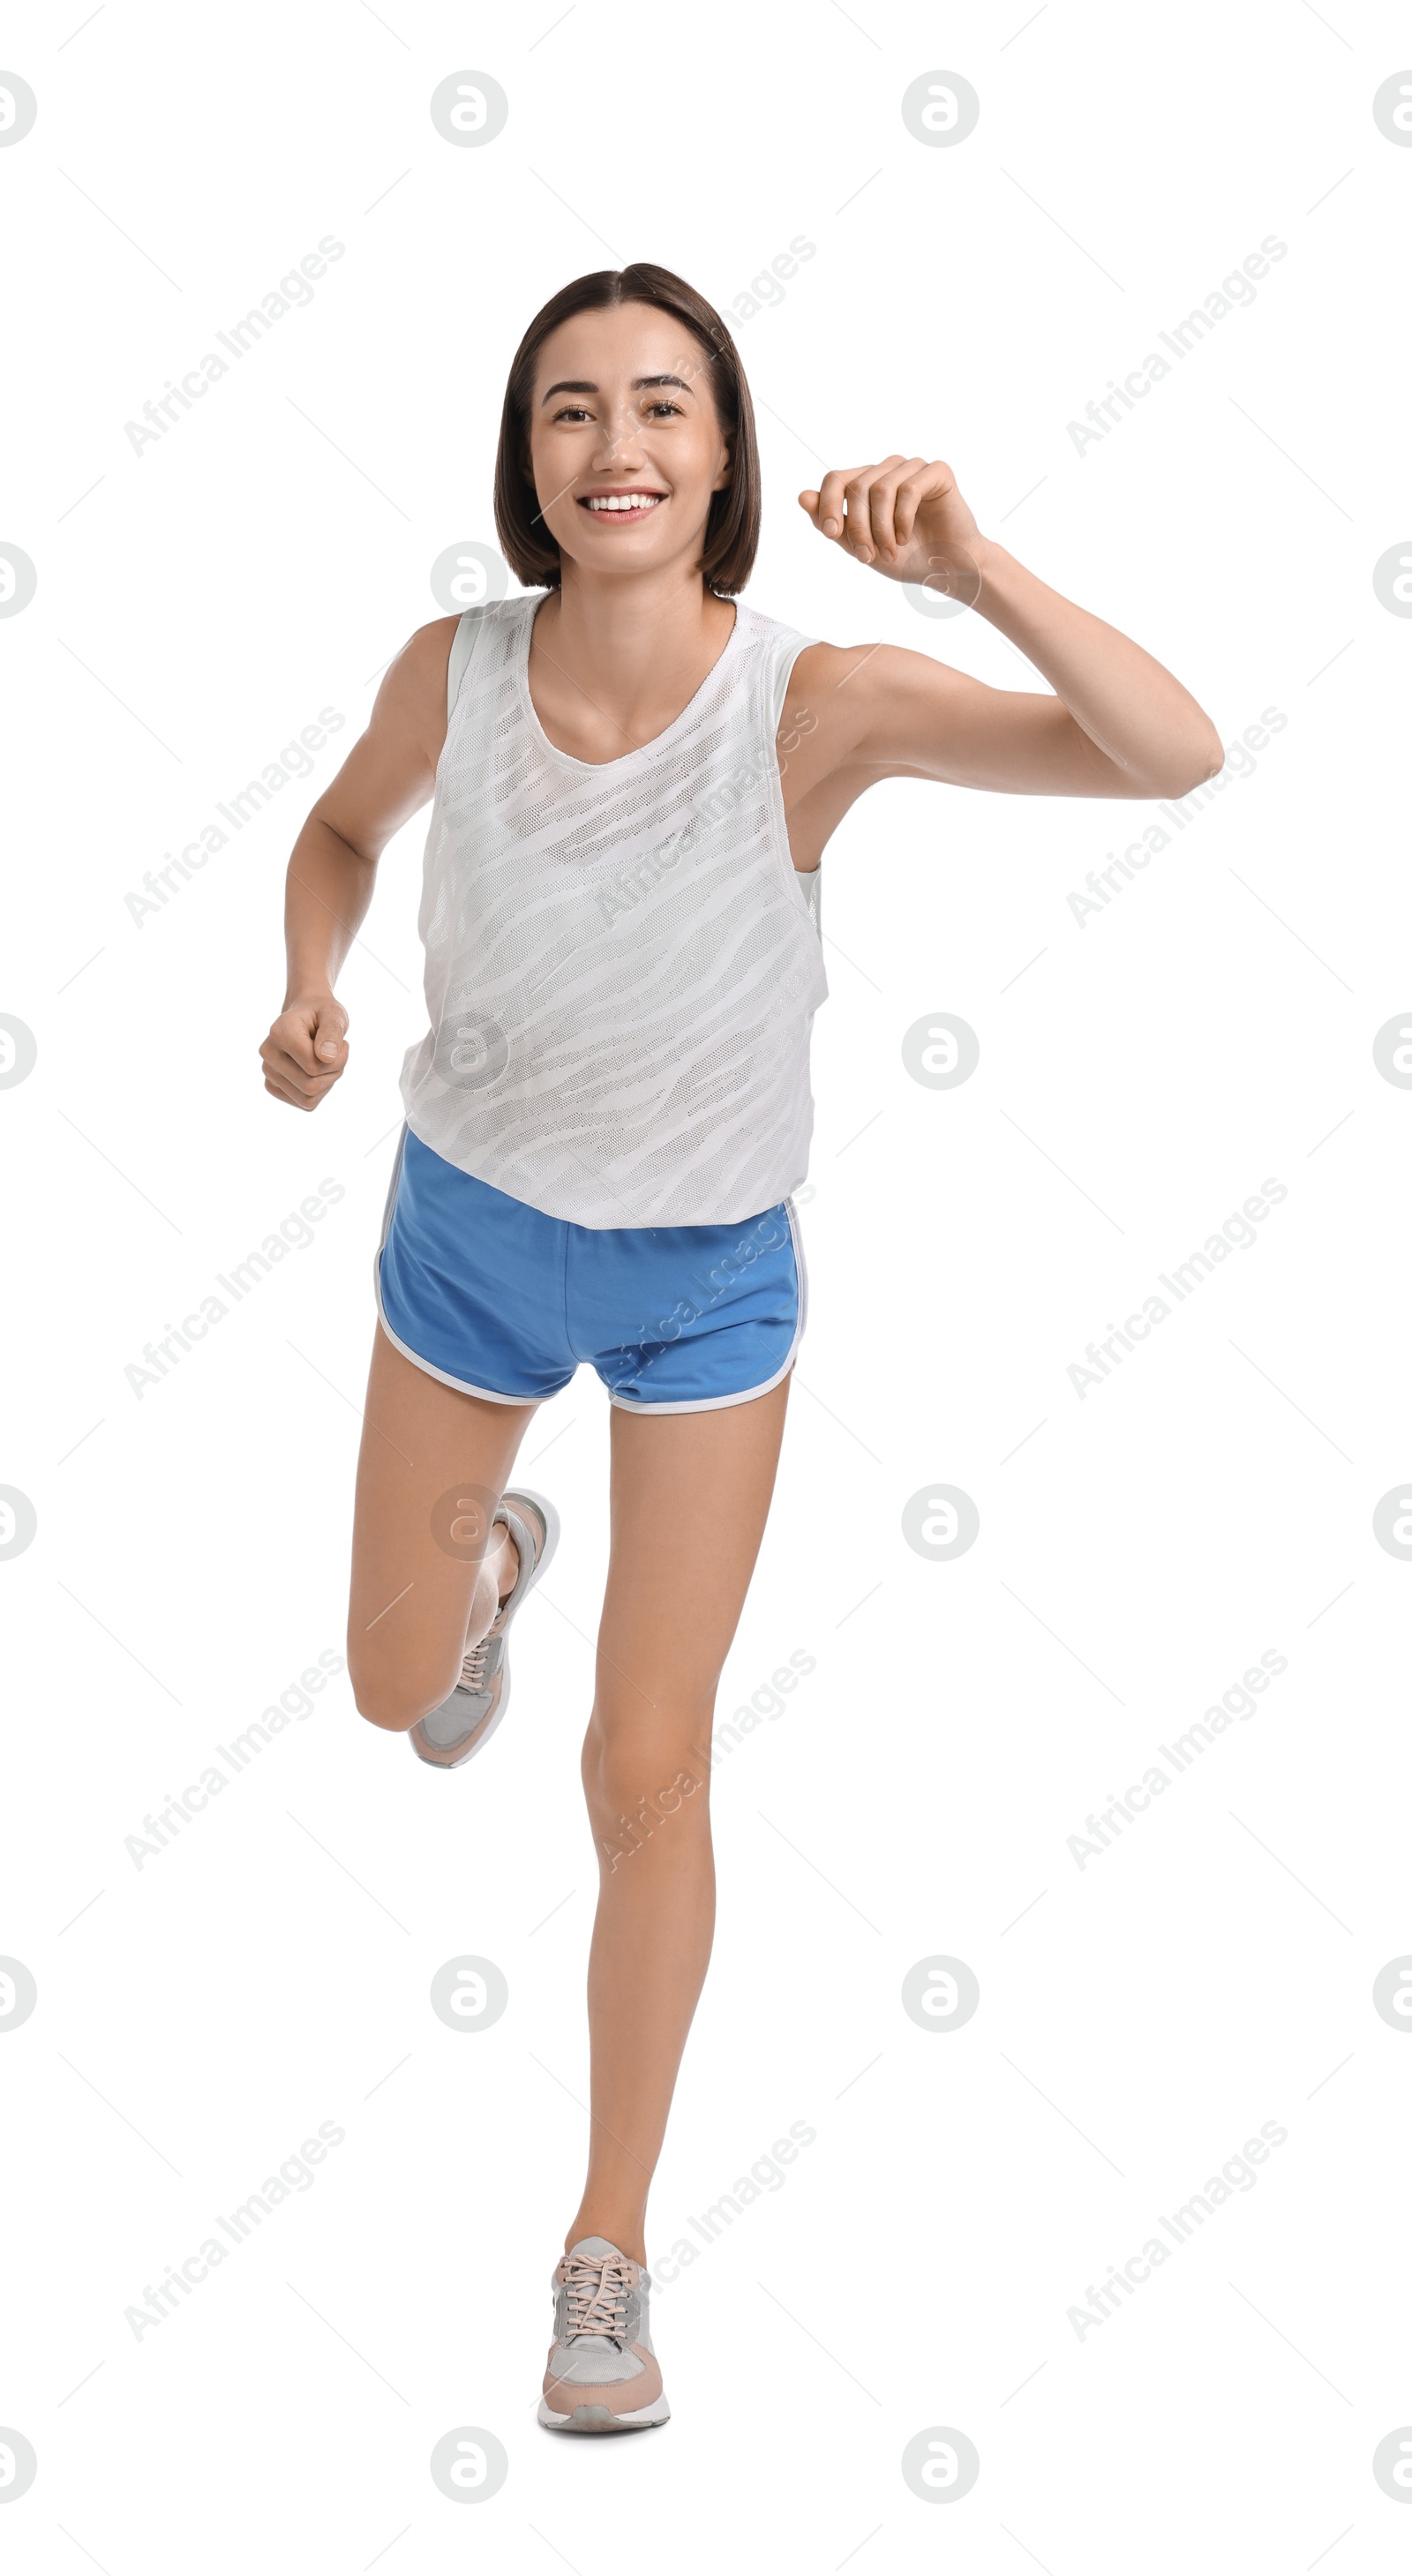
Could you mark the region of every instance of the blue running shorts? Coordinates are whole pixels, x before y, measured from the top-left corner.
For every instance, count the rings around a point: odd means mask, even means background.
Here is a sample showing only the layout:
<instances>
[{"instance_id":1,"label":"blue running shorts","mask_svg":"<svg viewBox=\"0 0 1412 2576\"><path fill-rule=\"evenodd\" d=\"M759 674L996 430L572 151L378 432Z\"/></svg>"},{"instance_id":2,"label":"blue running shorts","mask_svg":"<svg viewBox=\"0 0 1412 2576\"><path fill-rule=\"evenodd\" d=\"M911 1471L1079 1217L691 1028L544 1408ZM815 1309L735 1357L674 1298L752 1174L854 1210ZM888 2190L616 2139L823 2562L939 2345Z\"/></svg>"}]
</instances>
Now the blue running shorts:
<instances>
[{"instance_id":1,"label":"blue running shorts","mask_svg":"<svg viewBox=\"0 0 1412 2576\"><path fill-rule=\"evenodd\" d=\"M769 1392L792 1367L806 1318L807 1280L792 1201L730 1225L596 1230L548 1215L461 1171L404 1129L391 1184L374 1278L382 1327L402 1354L448 1386L490 1401L532 1404L564 1390L582 1361L593 1366L615 1405L634 1412L684 1413L729 1406Z\"/></svg>"}]
</instances>

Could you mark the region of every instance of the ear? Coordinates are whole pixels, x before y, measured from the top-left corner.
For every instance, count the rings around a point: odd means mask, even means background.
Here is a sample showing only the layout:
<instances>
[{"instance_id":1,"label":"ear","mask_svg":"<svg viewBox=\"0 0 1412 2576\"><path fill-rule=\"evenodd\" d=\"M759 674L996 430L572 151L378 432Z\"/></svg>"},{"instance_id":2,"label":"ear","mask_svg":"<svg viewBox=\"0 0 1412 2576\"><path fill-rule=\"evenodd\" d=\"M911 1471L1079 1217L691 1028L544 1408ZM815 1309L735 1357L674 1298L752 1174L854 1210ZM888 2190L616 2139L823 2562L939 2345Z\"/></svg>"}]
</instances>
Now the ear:
<instances>
[{"instance_id":1,"label":"ear","mask_svg":"<svg viewBox=\"0 0 1412 2576\"><path fill-rule=\"evenodd\" d=\"M714 481L711 488L713 492L719 492L728 486L732 478L733 468L733 459L731 443L728 439L723 442L725 451L725 460L720 471Z\"/></svg>"}]
</instances>

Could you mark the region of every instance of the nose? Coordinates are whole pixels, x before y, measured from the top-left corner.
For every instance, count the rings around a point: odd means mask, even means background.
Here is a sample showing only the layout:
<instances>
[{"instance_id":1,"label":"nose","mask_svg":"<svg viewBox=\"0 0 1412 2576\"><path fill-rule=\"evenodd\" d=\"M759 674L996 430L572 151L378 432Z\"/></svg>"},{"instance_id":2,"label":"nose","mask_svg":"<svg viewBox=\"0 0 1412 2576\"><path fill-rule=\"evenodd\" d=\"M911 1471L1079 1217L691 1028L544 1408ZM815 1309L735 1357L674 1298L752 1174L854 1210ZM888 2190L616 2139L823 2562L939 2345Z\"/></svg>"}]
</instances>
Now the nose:
<instances>
[{"instance_id":1,"label":"nose","mask_svg":"<svg viewBox=\"0 0 1412 2576\"><path fill-rule=\"evenodd\" d=\"M631 473L641 469L645 463L641 443L641 427L630 394L626 395L606 412L600 424L600 435L595 444L591 470L601 473L612 471Z\"/></svg>"}]
</instances>

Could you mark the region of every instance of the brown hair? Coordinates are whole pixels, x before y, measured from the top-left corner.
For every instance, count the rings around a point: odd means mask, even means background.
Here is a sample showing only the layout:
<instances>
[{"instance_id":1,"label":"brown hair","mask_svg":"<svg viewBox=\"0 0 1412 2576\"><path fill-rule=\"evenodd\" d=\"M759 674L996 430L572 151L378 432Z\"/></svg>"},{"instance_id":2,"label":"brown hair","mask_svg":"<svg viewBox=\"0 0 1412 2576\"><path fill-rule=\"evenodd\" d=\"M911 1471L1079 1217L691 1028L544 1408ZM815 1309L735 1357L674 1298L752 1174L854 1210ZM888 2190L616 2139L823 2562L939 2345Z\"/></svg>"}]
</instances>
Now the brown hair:
<instances>
[{"instance_id":1,"label":"brown hair","mask_svg":"<svg viewBox=\"0 0 1412 2576\"><path fill-rule=\"evenodd\" d=\"M494 511L501 547L517 579L525 586L560 586L561 555L539 512L529 464L528 419L537 359L543 343L560 324L579 313L637 301L673 316L702 348L718 421L730 450L730 481L711 497L700 567L707 589L723 597L740 592L750 575L758 544L761 510L761 482L752 406L738 352L724 323L705 299L680 277L652 263L635 263L624 269L587 273L557 291L529 324L513 361L506 388L495 473Z\"/></svg>"}]
</instances>

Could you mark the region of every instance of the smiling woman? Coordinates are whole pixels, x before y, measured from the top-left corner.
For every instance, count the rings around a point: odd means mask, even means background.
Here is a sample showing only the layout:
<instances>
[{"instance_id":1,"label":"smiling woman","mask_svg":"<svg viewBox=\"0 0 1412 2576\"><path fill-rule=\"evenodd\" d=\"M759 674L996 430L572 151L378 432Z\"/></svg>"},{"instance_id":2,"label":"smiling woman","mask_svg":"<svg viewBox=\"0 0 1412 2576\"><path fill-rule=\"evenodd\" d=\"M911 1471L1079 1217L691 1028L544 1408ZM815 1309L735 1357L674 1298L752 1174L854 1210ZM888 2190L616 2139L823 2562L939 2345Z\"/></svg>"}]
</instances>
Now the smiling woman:
<instances>
[{"instance_id":1,"label":"smiling woman","mask_svg":"<svg viewBox=\"0 0 1412 2576\"><path fill-rule=\"evenodd\" d=\"M604 457L604 472L573 491L585 448L599 436L605 388L592 373L573 373L576 352L596 368L610 314L628 314L627 337L639 337L646 311L679 328L653 333L666 366L628 381L637 420L708 428L719 471L710 478L700 577L707 591L724 598L744 588L758 545L762 494L753 412L737 352L717 314L690 286L648 263L619 272L596 272L575 281L547 303L526 334L512 364L504 402L495 479L495 520L506 557L521 583L559 589L563 564L551 507L537 487L539 464L573 496L567 506L597 517L607 504L649 506L670 498L670 487L646 472L627 474L620 445ZM555 335L564 343L564 363L541 388L541 354ZM676 437L677 458L688 443Z\"/></svg>"},{"instance_id":2,"label":"smiling woman","mask_svg":"<svg viewBox=\"0 0 1412 2576\"><path fill-rule=\"evenodd\" d=\"M553 2275L554 2329L538 2419L553 2430L599 2434L661 2425L669 2412L649 2327L644 2214L682 2052L707 1965L715 1911L708 1787L715 1693L760 1548L808 1298L794 1202L808 1169L811 1022L827 991L818 922L819 859L843 814L879 781L900 777L1028 795L1178 797L1221 766L1220 739L1187 690L1137 645L1048 588L979 530L948 465L916 456L833 470L798 500L819 536L884 579L957 591L1031 661L1044 690L995 691L918 651L816 641L744 602L761 524L761 481L749 394L728 328L691 286L641 263L575 280L535 316L510 366L495 477L497 529L524 592L421 629L387 669L368 730L300 834L289 869L287 998L261 1050L271 1095L312 1111L347 1064L346 1017L332 984L368 906L380 850L430 796L422 914L429 1027L402 1070L405 1113L375 1270L379 1312L358 1475L348 1660L359 1711L448 1772L485 1749L509 1705L508 1631L559 1542L553 1504L507 1479L534 1409L590 1362L612 1403L611 1549L582 1774L601 1877L589 1972L592 2097L588 2179ZM741 2382L767 2394L748 2355Z\"/></svg>"}]
</instances>

